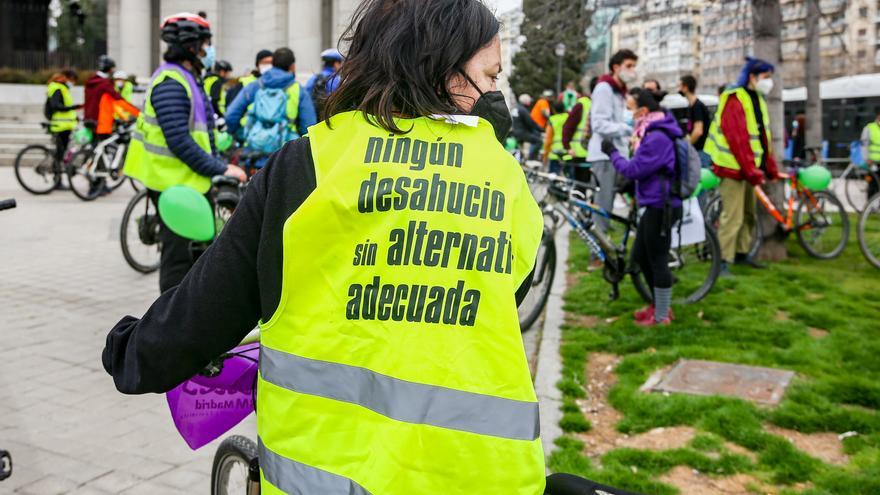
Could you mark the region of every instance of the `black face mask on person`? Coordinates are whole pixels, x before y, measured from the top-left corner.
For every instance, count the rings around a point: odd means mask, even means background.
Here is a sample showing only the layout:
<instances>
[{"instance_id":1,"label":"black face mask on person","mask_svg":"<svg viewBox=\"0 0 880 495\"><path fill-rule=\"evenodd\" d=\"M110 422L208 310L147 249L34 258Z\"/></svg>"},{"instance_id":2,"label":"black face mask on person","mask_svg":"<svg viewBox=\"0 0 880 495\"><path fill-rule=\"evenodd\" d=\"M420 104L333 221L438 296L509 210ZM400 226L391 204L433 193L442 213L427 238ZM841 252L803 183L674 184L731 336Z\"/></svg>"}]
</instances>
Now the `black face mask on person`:
<instances>
[{"instance_id":1,"label":"black face mask on person","mask_svg":"<svg viewBox=\"0 0 880 495\"><path fill-rule=\"evenodd\" d=\"M482 92L473 80L462 71L463 75L480 95L468 115L475 116L485 119L491 124L494 130L496 138L499 142L503 143L512 127L512 118L504 97L501 91Z\"/></svg>"}]
</instances>

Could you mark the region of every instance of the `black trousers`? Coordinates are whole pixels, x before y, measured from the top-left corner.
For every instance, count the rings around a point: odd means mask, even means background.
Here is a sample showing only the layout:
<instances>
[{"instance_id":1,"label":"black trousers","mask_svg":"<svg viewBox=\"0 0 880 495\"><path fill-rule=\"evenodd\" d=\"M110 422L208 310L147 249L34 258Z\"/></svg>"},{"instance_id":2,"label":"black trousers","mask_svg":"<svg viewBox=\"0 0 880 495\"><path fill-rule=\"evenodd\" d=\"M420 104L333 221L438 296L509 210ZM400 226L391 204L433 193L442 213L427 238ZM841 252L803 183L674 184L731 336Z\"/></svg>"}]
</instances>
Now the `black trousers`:
<instances>
[{"instance_id":1,"label":"black trousers","mask_svg":"<svg viewBox=\"0 0 880 495\"><path fill-rule=\"evenodd\" d=\"M162 221L160 216L159 223L159 239L162 244L162 249L160 259L159 280L160 292L164 292L180 283L194 263L194 261L190 247L191 241L174 233ZM160 192L148 189L148 195L158 211L158 200Z\"/></svg>"},{"instance_id":2,"label":"black trousers","mask_svg":"<svg viewBox=\"0 0 880 495\"><path fill-rule=\"evenodd\" d=\"M641 217L637 229L637 233L633 250L633 259L639 266L650 288L672 288L672 274L668 265L669 261L668 256L671 245L671 226L682 216L682 207L665 209L667 208L647 207Z\"/></svg>"},{"instance_id":3,"label":"black trousers","mask_svg":"<svg viewBox=\"0 0 880 495\"><path fill-rule=\"evenodd\" d=\"M69 144L72 131L68 130L55 133L53 133L53 138L55 146L55 158L59 168L60 167L62 163ZM55 172L58 173L63 172L60 168Z\"/></svg>"},{"instance_id":4,"label":"black trousers","mask_svg":"<svg viewBox=\"0 0 880 495\"><path fill-rule=\"evenodd\" d=\"M560 473L556 473L547 477L547 481L545 495L637 495L637 494L610 487L569 474Z\"/></svg>"}]
</instances>

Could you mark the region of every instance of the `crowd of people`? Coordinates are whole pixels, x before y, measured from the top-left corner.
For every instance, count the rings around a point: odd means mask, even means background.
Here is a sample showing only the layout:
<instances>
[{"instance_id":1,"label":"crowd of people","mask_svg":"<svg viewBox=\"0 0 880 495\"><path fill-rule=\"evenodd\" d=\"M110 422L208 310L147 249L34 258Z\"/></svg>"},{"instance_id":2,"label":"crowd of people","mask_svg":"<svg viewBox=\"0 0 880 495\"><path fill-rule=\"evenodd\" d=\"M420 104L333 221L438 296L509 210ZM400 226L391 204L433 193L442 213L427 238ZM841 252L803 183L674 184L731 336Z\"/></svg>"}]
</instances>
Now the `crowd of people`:
<instances>
[{"instance_id":1,"label":"crowd of people","mask_svg":"<svg viewBox=\"0 0 880 495\"><path fill-rule=\"evenodd\" d=\"M595 182L594 202L608 212L613 208L615 194L633 184L637 204L642 209L633 257L653 290L654 304L635 312L635 323L646 326L671 323L673 317L670 307L673 279L665 256L670 247L672 227L682 215L682 199L670 187L676 171L676 141L683 138L697 151L703 168L710 169L720 178L719 192L724 206L718 232L722 250L721 277L734 277L729 265L765 268L762 264L748 255L756 214L755 186L779 178L778 167L771 148L769 114L764 100L772 88L774 66L764 61L748 57L737 82L721 90L719 103L714 116L697 95L698 80L692 75L681 76L677 91L687 102L686 118L681 122L662 105L666 95L659 81L650 78L640 81L637 70L638 56L630 50L620 50L611 57L607 74L582 81L580 94L572 82L558 95L547 89L536 103L529 94L521 94L513 111L513 138L531 147L526 157L533 160L540 156L549 172L565 174L579 183ZM596 219L598 228L607 229L607 221L600 217Z\"/></svg>"}]
</instances>

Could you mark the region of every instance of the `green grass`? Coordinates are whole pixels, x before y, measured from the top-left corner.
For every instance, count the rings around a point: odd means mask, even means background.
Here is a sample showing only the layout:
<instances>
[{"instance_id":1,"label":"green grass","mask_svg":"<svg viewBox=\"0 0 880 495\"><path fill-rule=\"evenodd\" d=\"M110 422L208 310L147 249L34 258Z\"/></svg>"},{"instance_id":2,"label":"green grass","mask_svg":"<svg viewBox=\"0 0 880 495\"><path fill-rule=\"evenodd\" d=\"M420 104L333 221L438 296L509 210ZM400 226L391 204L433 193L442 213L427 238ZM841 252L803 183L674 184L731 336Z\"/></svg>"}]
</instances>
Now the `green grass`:
<instances>
[{"instance_id":1,"label":"green grass","mask_svg":"<svg viewBox=\"0 0 880 495\"><path fill-rule=\"evenodd\" d=\"M597 271L581 277L566 295L566 312L599 317L595 328L564 326L562 347L563 377L558 386L565 398L561 425L568 434L557 441L560 449L550 457L552 470L577 473L605 483L647 494L674 494L677 490L656 480L660 475L681 464L708 474L750 473L763 482L787 486L784 493L827 494L880 494L880 330L880 272L867 263L858 250L853 227L849 245L840 259L825 261L809 258L792 237L788 243L789 259L762 271L733 268L737 278L720 281L706 299L694 305L675 307L677 320L672 327L643 329L632 324L631 313L643 304L628 281L623 282L620 300L608 301L609 287ZM702 432L685 448L659 452L618 449L603 455L600 469L584 456L584 445L572 433L588 430L590 422L578 420L576 399L584 397L585 363L589 352L611 352L624 357L616 371L620 382L610 391L609 402L624 415L616 429L632 435L662 426L689 425ZM638 389L652 372L681 358L700 359L790 369L798 374L781 404L773 410L732 398L640 393ZM859 432L843 443L851 462L845 466L830 466L800 451L784 438L764 432L765 423L806 432ZM589 261L587 249L572 236L570 271L583 272ZM733 442L756 453L756 461L724 451L724 441ZM811 336L810 329L829 332L823 339ZM799 492L790 486L805 482L809 488Z\"/></svg>"}]
</instances>

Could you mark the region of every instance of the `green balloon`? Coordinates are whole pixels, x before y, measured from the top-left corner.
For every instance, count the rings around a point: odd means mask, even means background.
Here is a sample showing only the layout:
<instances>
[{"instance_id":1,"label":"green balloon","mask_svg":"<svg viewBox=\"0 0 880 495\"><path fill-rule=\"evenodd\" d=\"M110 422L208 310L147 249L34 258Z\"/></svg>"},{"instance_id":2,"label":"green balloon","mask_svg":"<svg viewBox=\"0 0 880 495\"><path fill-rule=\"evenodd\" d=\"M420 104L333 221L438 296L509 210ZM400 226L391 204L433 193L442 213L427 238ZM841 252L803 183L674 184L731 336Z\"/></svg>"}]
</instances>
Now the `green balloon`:
<instances>
[{"instance_id":1,"label":"green balloon","mask_svg":"<svg viewBox=\"0 0 880 495\"><path fill-rule=\"evenodd\" d=\"M198 242L205 242L213 240L215 236L215 230L214 213L207 199L197 191L187 186L177 185L169 188L160 194L158 206L160 217L167 227L177 235Z\"/></svg>"},{"instance_id":2,"label":"green balloon","mask_svg":"<svg viewBox=\"0 0 880 495\"><path fill-rule=\"evenodd\" d=\"M720 184L720 180L711 170L707 169L701 169L700 188L706 191L711 190L715 188Z\"/></svg>"},{"instance_id":3,"label":"green balloon","mask_svg":"<svg viewBox=\"0 0 880 495\"><path fill-rule=\"evenodd\" d=\"M221 132L217 131L215 135L215 141L217 149L221 153L226 151L232 146L233 142L233 137L229 133L225 132Z\"/></svg>"},{"instance_id":4,"label":"green balloon","mask_svg":"<svg viewBox=\"0 0 880 495\"><path fill-rule=\"evenodd\" d=\"M89 128L83 127L79 127L74 133L74 142L81 145L87 144L92 142L93 136L92 132Z\"/></svg>"},{"instance_id":5,"label":"green balloon","mask_svg":"<svg viewBox=\"0 0 880 495\"><path fill-rule=\"evenodd\" d=\"M818 191L827 189L831 182L832 176L830 170L820 165L813 165L798 171L798 178L806 188L812 191Z\"/></svg>"},{"instance_id":6,"label":"green balloon","mask_svg":"<svg viewBox=\"0 0 880 495\"><path fill-rule=\"evenodd\" d=\"M505 142L505 149L508 151L513 151L517 148L518 144L516 139L513 137L508 137Z\"/></svg>"}]
</instances>

